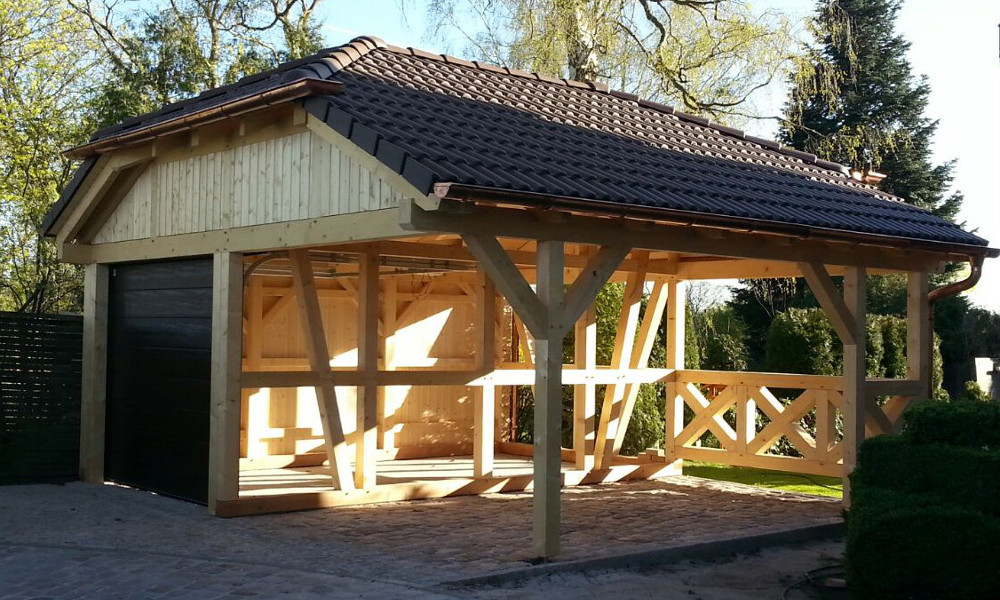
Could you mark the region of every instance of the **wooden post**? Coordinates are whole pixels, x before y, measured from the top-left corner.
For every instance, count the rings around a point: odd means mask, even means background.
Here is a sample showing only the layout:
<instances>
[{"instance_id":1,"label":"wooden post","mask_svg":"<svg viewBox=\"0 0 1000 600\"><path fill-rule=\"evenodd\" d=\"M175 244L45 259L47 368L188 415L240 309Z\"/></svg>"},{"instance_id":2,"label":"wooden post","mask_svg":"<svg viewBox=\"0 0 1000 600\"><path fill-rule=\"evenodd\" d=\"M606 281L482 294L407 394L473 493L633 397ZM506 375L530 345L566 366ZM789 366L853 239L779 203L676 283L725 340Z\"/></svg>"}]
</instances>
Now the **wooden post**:
<instances>
[{"instance_id":1,"label":"wooden post","mask_svg":"<svg viewBox=\"0 0 1000 600\"><path fill-rule=\"evenodd\" d=\"M930 306L928 301L929 279L927 272L909 272L908 277L907 302L907 379L920 381L921 394L910 402L918 402L930 398L932 391L932 338L933 334L930 330ZM897 420L897 425L901 424L901 420Z\"/></svg>"},{"instance_id":2,"label":"wooden post","mask_svg":"<svg viewBox=\"0 0 1000 600\"><path fill-rule=\"evenodd\" d=\"M85 266L81 404L80 454L80 480L90 483L104 483L104 462L106 387L109 269L108 265L94 263Z\"/></svg>"},{"instance_id":3,"label":"wooden post","mask_svg":"<svg viewBox=\"0 0 1000 600\"><path fill-rule=\"evenodd\" d=\"M665 367L669 369L682 370L685 365L685 350L686 282L672 279L668 281L667 298L666 352ZM675 438L683 431L684 402L678 391L678 384L672 379L665 384L666 391L665 432L664 452L667 461L672 463L674 456Z\"/></svg>"},{"instance_id":4,"label":"wooden post","mask_svg":"<svg viewBox=\"0 0 1000 600\"><path fill-rule=\"evenodd\" d=\"M242 369L243 269L242 254L217 251L214 255L211 369L211 399L208 500L209 509L214 515L220 502L237 500L239 495L239 448L241 393L240 377Z\"/></svg>"},{"instance_id":5,"label":"wooden post","mask_svg":"<svg viewBox=\"0 0 1000 600\"><path fill-rule=\"evenodd\" d=\"M849 329L853 343L844 342L843 393L843 433L844 502L846 506L850 506L850 485L849 476L857 464L858 447L865 437L865 420L867 396L865 388L866 376L866 270L862 267L847 267L844 273L844 298L846 307L850 314Z\"/></svg>"},{"instance_id":6,"label":"wooden post","mask_svg":"<svg viewBox=\"0 0 1000 600\"><path fill-rule=\"evenodd\" d=\"M615 341L612 354L611 367L615 369L625 369L629 367L636 334L645 279L645 268L630 275L623 295L623 304L616 330ZM624 386L613 384L606 387L595 443L595 460L597 468L609 468L610 448L614 443L614 434L619 423L620 412L624 399ZM648 259L648 252L641 252L640 262Z\"/></svg>"},{"instance_id":7,"label":"wooden post","mask_svg":"<svg viewBox=\"0 0 1000 600\"><path fill-rule=\"evenodd\" d=\"M582 470L590 470L594 468L594 453L596 402L596 385L592 383L574 385L574 436L575 468ZM597 340L596 311L592 303L575 325L575 335L574 356L576 369L596 369L596 350Z\"/></svg>"},{"instance_id":8,"label":"wooden post","mask_svg":"<svg viewBox=\"0 0 1000 600\"><path fill-rule=\"evenodd\" d=\"M294 295L297 303L299 320L310 368L319 378L319 384L315 387L320 418L324 434L325 446L330 464L333 487L342 490L354 490L354 481L350 474L350 466L343 426L329 364L330 358L310 259L307 250L290 250L289 255L292 270Z\"/></svg>"},{"instance_id":9,"label":"wooden post","mask_svg":"<svg viewBox=\"0 0 1000 600\"><path fill-rule=\"evenodd\" d=\"M560 514L561 462L562 348L565 331L551 326L551 315L559 309L563 300L563 242L541 241L538 245L536 288L538 299L549 318L542 321L546 326L536 338L534 437L533 469L534 473L533 507L534 519L534 540L536 552L540 557L550 558L559 554L561 529Z\"/></svg>"},{"instance_id":10,"label":"wooden post","mask_svg":"<svg viewBox=\"0 0 1000 600\"><path fill-rule=\"evenodd\" d=\"M394 278L388 278L385 282L382 310L383 314L382 320L384 329L382 337L383 367L386 371L394 370L396 366L396 352L397 348L396 339L398 315L398 281ZM391 407L395 411L401 395L405 400L405 392L401 394L400 388L388 387L379 387L378 426L379 448L395 448L395 435L387 426L387 416Z\"/></svg>"},{"instance_id":11,"label":"wooden post","mask_svg":"<svg viewBox=\"0 0 1000 600\"><path fill-rule=\"evenodd\" d=\"M378 295L379 287L379 272L378 255L372 252L367 252L361 255L358 290L359 322L358 359L364 382L357 399L357 432L355 474L355 484L357 488L371 487L376 484L378 384L377 378L379 339L378 333L379 303Z\"/></svg>"},{"instance_id":12,"label":"wooden post","mask_svg":"<svg viewBox=\"0 0 1000 600\"><path fill-rule=\"evenodd\" d=\"M496 295L494 285L484 271L480 268L476 290L476 329L479 337L476 351L477 371L483 374L491 373L496 367L496 310L495 299ZM474 452L474 477L484 477L492 475L494 466L495 416L495 386L488 383L475 391Z\"/></svg>"}]
</instances>

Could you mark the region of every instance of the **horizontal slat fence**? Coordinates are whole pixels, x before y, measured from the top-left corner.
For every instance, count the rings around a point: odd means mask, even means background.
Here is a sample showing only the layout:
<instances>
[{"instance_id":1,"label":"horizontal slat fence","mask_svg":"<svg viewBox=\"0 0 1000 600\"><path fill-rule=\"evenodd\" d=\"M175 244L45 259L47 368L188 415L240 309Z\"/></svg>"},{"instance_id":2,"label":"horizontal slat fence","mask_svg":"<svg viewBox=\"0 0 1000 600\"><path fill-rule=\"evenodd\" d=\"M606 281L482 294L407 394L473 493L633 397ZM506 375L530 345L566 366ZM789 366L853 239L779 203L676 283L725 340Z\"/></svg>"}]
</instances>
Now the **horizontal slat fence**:
<instances>
[{"instance_id":1,"label":"horizontal slat fence","mask_svg":"<svg viewBox=\"0 0 1000 600\"><path fill-rule=\"evenodd\" d=\"M76 316L0 313L0 484L73 480L77 477L80 417L82 338L82 317Z\"/></svg>"}]
</instances>

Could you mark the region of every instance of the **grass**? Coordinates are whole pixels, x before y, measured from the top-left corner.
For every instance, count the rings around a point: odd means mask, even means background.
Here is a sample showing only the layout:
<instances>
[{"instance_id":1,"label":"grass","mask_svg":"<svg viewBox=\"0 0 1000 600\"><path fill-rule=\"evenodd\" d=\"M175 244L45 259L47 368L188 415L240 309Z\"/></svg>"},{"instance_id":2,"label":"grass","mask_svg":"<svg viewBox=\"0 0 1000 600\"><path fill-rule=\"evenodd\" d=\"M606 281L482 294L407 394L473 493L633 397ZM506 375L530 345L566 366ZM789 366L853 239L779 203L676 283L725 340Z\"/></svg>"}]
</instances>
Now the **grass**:
<instances>
[{"instance_id":1,"label":"grass","mask_svg":"<svg viewBox=\"0 0 1000 600\"><path fill-rule=\"evenodd\" d=\"M842 480L838 478L790 473L743 467L737 467L720 464L691 461L684 461L683 474L709 479L734 482L766 488L838 498L842 497Z\"/></svg>"}]
</instances>

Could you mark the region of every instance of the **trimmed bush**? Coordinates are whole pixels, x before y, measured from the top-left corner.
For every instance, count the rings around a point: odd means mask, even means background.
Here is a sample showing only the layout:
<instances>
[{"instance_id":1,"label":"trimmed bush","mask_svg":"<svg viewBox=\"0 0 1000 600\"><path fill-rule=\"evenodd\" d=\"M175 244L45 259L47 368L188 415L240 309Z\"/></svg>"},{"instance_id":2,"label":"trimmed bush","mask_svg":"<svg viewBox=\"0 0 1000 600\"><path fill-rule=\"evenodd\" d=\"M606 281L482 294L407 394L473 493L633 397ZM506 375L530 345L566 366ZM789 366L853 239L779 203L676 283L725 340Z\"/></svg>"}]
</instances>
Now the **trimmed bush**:
<instances>
[{"instance_id":1,"label":"trimmed bush","mask_svg":"<svg viewBox=\"0 0 1000 600\"><path fill-rule=\"evenodd\" d=\"M1000 450L1000 405L982 402L924 402L913 407L905 413L905 435L913 444L933 444L937 443L970 448Z\"/></svg>"},{"instance_id":2,"label":"trimmed bush","mask_svg":"<svg viewBox=\"0 0 1000 600\"><path fill-rule=\"evenodd\" d=\"M861 490L880 488L914 494L927 494L930 500L944 505L967 508L1000 517L1000 451L988 452L939 444L913 444L903 436L880 436L865 441L859 449L859 466L851 476L852 489Z\"/></svg>"},{"instance_id":3,"label":"trimmed bush","mask_svg":"<svg viewBox=\"0 0 1000 600\"><path fill-rule=\"evenodd\" d=\"M855 490L848 520L848 538L845 565L851 590L858 598L885 600L985 600L1000 597L1000 554L995 549L1000 536L1000 519L986 516L974 510L937 503L933 497L909 494L885 489L861 487Z\"/></svg>"}]
</instances>

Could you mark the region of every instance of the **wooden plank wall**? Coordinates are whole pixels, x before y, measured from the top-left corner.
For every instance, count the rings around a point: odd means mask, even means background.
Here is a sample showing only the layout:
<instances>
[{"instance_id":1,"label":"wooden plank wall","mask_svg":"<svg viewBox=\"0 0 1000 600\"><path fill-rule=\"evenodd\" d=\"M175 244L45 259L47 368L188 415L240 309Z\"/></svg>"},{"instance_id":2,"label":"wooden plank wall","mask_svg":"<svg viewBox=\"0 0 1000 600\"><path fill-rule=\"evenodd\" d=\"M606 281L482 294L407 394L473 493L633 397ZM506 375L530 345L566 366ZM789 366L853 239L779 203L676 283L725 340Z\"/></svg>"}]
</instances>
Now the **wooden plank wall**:
<instances>
[{"instance_id":1,"label":"wooden plank wall","mask_svg":"<svg viewBox=\"0 0 1000 600\"><path fill-rule=\"evenodd\" d=\"M474 288L436 276L433 286L427 278L415 276L381 280L381 314L387 314L386 297L398 296L395 327L383 317L380 330L379 368L385 368L385 347L392 348L392 369L423 368L466 370L474 368L476 342ZM475 388L460 386L399 386L380 389L380 448L427 449L432 446L472 451ZM243 456L249 458L296 455L323 451L323 440L314 387L245 390L242 430ZM280 276L253 275L247 293L262 295L259 302L247 297L247 322L250 328L262 327L260 337L250 333L244 344L244 369L285 371L306 370L307 364L295 304L280 297L291 292L289 278ZM358 368L356 277L337 279L316 278L323 319L333 370ZM337 398L349 442L354 442L357 388L337 386ZM498 393L498 439L504 439L506 397ZM396 289L392 295L386 293L390 285ZM254 315L260 309L263 319ZM415 297L421 300L412 306Z\"/></svg>"},{"instance_id":2,"label":"wooden plank wall","mask_svg":"<svg viewBox=\"0 0 1000 600\"><path fill-rule=\"evenodd\" d=\"M401 193L361 164L348 152L343 151L306 129L293 134L232 147L218 151L151 162L92 240L99 244L157 237L383 209L399 205Z\"/></svg>"}]
</instances>

